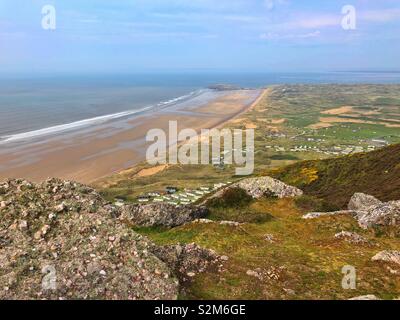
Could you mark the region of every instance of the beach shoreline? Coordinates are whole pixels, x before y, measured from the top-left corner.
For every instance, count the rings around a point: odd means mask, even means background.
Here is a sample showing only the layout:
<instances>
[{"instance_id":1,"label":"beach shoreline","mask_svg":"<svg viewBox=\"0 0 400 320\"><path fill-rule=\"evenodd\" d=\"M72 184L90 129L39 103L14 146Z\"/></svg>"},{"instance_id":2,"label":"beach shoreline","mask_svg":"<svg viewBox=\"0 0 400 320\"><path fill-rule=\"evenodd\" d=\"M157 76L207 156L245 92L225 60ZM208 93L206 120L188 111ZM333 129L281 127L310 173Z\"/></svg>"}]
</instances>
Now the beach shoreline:
<instances>
[{"instance_id":1,"label":"beach shoreline","mask_svg":"<svg viewBox=\"0 0 400 320\"><path fill-rule=\"evenodd\" d=\"M0 180L11 178L22 178L37 182L53 177L85 183L91 183L97 180L130 168L145 160L145 151L148 144L145 140L146 133L151 129L158 128L167 131L169 121L178 121L178 129L191 128L196 130L216 128L220 127L252 107L264 90L237 90L221 93L214 99L202 104L188 101L183 104L150 113L109 122L88 128L83 128L73 133L62 134L32 142L26 142L16 145L0 145Z\"/></svg>"}]
</instances>

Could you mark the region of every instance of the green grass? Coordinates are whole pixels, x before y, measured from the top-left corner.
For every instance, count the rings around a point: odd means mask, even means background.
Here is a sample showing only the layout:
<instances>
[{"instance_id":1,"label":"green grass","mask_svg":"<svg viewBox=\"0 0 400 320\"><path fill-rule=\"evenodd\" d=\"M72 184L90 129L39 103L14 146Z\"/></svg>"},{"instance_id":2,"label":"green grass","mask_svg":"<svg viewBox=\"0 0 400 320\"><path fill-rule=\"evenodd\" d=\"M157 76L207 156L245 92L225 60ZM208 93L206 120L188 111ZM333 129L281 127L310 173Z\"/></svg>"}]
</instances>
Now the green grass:
<instances>
[{"instance_id":1,"label":"green grass","mask_svg":"<svg viewBox=\"0 0 400 320\"><path fill-rule=\"evenodd\" d=\"M210 219L217 220L231 220L243 223L263 223L272 220L273 216L269 213L259 209L252 197L248 195L243 189L236 188L226 190L219 198L213 198L207 202L207 206L211 209Z\"/></svg>"},{"instance_id":2,"label":"green grass","mask_svg":"<svg viewBox=\"0 0 400 320\"><path fill-rule=\"evenodd\" d=\"M357 192L361 192L373 195L383 201L396 200L400 199L400 144L396 144L373 152L353 155L339 158L301 162L290 166L270 171L265 173L292 185L300 187L306 194L314 196L324 200L331 204L341 208L345 208L352 195Z\"/></svg>"},{"instance_id":3,"label":"green grass","mask_svg":"<svg viewBox=\"0 0 400 320\"><path fill-rule=\"evenodd\" d=\"M323 129L319 129L315 135L315 137L323 137L332 141L339 143L347 143L350 141L357 142L361 139L372 139L382 137L386 137L389 142L400 142L400 128L392 128L377 124L355 124L345 123L347 124L338 125L328 128Z\"/></svg>"}]
</instances>

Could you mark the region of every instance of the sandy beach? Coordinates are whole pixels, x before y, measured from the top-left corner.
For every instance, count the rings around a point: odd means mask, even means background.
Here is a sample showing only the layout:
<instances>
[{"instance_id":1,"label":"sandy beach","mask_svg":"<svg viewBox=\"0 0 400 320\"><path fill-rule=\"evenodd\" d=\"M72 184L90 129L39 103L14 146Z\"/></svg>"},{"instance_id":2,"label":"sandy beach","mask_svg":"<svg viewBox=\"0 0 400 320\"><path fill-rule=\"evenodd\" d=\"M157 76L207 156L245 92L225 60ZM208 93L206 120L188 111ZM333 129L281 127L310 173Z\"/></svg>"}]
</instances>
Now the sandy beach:
<instances>
[{"instance_id":1,"label":"sandy beach","mask_svg":"<svg viewBox=\"0 0 400 320\"><path fill-rule=\"evenodd\" d=\"M174 120L178 122L178 130L191 127L197 131L217 127L230 120L250 108L257 100L263 91L257 90L240 90L234 91L219 92L211 101L203 102L199 99L178 104L172 107L107 122L54 135L39 137L35 139L3 144L0 145L0 179L15 178L22 178L37 182L50 177L54 177L88 183L98 179L129 168L145 159L145 153L148 144L145 140L146 133L151 129L158 128L167 131L169 121Z\"/></svg>"}]
</instances>

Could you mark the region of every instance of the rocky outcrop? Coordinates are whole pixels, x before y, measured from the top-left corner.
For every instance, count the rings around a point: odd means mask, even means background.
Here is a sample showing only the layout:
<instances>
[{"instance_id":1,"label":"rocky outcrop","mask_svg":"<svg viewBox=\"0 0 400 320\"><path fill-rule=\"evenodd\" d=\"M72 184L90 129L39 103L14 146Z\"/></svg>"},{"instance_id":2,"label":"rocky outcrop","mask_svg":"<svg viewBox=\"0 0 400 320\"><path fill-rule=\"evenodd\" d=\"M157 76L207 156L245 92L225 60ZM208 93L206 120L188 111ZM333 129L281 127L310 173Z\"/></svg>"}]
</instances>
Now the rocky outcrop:
<instances>
[{"instance_id":1,"label":"rocky outcrop","mask_svg":"<svg viewBox=\"0 0 400 320\"><path fill-rule=\"evenodd\" d=\"M307 220L310 219L314 219L322 217L330 216L347 215L356 216L357 214L357 212L356 211L346 210L340 210L342 211L326 212L315 212L309 213L303 216L302 218Z\"/></svg>"},{"instance_id":2,"label":"rocky outcrop","mask_svg":"<svg viewBox=\"0 0 400 320\"><path fill-rule=\"evenodd\" d=\"M303 191L295 187L286 184L278 180L274 179L270 177L260 177L258 178L251 178L242 180L237 183L232 185L231 187L238 187L244 190L251 196L254 198L260 198L264 196L274 196L280 198L285 198L301 196L303 193Z\"/></svg>"},{"instance_id":3,"label":"rocky outcrop","mask_svg":"<svg viewBox=\"0 0 400 320\"><path fill-rule=\"evenodd\" d=\"M335 238L339 240L343 240L349 243L356 244L367 244L368 242L368 240L360 235L353 232L343 231L341 232L336 234L335 237Z\"/></svg>"},{"instance_id":4,"label":"rocky outcrop","mask_svg":"<svg viewBox=\"0 0 400 320\"><path fill-rule=\"evenodd\" d=\"M265 196L271 196L281 198L286 198L295 197L303 195L303 191L295 187L286 184L278 180L274 179L270 177L259 177L257 178L250 178L242 180L218 191L214 195L207 199L206 203L212 199L222 197L227 190L239 188L246 191L248 195L255 199L258 199Z\"/></svg>"},{"instance_id":5,"label":"rocky outcrop","mask_svg":"<svg viewBox=\"0 0 400 320\"><path fill-rule=\"evenodd\" d=\"M21 180L10 180L0 183L0 264L1 268L0 281L0 299L176 299L179 289L178 282L170 268L149 250L154 246L150 241L134 232L121 219L119 209L107 203L91 188L76 183L52 179L40 184L34 184Z\"/></svg>"},{"instance_id":6,"label":"rocky outcrop","mask_svg":"<svg viewBox=\"0 0 400 320\"><path fill-rule=\"evenodd\" d=\"M328 216L345 214L349 214L355 217L361 227L365 229L381 226L400 226L400 201L382 202L371 196L360 193L356 193L349 202L349 210L332 212L314 213L309 213L303 216L304 219L312 219L324 216Z\"/></svg>"},{"instance_id":7,"label":"rocky outcrop","mask_svg":"<svg viewBox=\"0 0 400 320\"><path fill-rule=\"evenodd\" d=\"M382 251L375 255L372 259L372 261L379 261L383 262L392 263L400 265L400 251Z\"/></svg>"},{"instance_id":8,"label":"rocky outcrop","mask_svg":"<svg viewBox=\"0 0 400 320\"><path fill-rule=\"evenodd\" d=\"M155 226L169 227L170 228L179 226L207 216L208 214L208 209L204 207L199 207L190 205L184 206L178 206L162 203L152 203L154 204L140 205L127 205L122 210L122 214L124 218L136 225L148 227Z\"/></svg>"},{"instance_id":9,"label":"rocky outcrop","mask_svg":"<svg viewBox=\"0 0 400 320\"><path fill-rule=\"evenodd\" d=\"M367 229L371 227L380 226L396 226L400 225L400 201L392 201L390 202L383 203L376 205L374 205L363 210L358 212L357 217L359 224L362 228Z\"/></svg>"},{"instance_id":10,"label":"rocky outcrop","mask_svg":"<svg viewBox=\"0 0 400 320\"><path fill-rule=\"evenodd\" d=\"M177 275L181 283L187 282L196 275L212 268L220 269L222 266L222 262L227 260L227 257L223 256L221 257L217 255L215 251L202 248L193 243L192 244L184 245L180 244L160 247L155 245L151 250L158 258L166 263Z\"/></svg>"},{"instance_id":11,"label":"rocky outcrop","mask_svg":"<svg viewBox=\"0 0 400 320\"><path fill-rule=\"evenodd\" d=\"M366 229L375 226L383 226L398 225L400 222L400 201L393 201L384 203L372 196L361 193L355 193L351 199L348 205L349 210L353 210L357 212L357 216L356 217L358 221L360 226Z\"/></svg>"},{"instance_id":12,"label":"rocky outcrop","mask_svg":"<svg viewBox=\"0 0 400 320\"><path fill-rule=\"evenodd\" d=\"M381 204L382 202L374 197L373 196L362 193L355 193L351 199L348 205L348 209L350 210L357 211L362 211L367 209L373 206Z\"/></svg>"}]
</instances>

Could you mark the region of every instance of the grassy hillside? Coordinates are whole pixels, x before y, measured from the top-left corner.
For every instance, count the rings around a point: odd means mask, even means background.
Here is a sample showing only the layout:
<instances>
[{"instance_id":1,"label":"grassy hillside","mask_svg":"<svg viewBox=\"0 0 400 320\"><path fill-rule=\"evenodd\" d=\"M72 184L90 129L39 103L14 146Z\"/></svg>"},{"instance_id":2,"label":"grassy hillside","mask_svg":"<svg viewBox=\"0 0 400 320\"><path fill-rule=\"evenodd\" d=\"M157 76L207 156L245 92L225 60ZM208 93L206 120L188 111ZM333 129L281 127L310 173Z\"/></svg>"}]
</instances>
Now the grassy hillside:
<instances>
[{"instance_id":1,"label":"grassy hillside","mask_svg":"<svg viewBox=\"0 0 400 320\"><path fill-rule=\"evenodd\" d=\"M306 194L320 198L338 207L342 208L346 206L351 196L356 192L362 192L373 195L383 201L396 200L400 200L400 143L372 152L330 159L300 162L289 166L277 169L266 173L287 183L300 187Z\"/></svg>"},{"instance_id":2,"label":"grassy hillside","mask_svg":"<svg viewBox=\"0 0 400 320\"><path fill-rule=\"evenodd\" d=\"M339 216L325 217L315 220L305 220L300 217L307 212L299 207L296 199L276 199L264 198L257 200L236 202L229 207L222 203L212 203L209 218L216 222L207 224L191 223L169 230L157 228L136 228L135 231L147 236L158 244L195 243L203 247L215 250L219 254L229 257L221 273L209 272L197 275L182 294L181 299L348 299L357 295L374 294L383 299L398 298L400 290L400 277L390 273L384 264L371 262L371 258L381 250L396 250L400 244L400 238L375 235L372 231L362 230L354 219L348 216ZM357 271L357 290L344 290L341 285L343 276L342 269L346 265L354 266ZM334 235L342 230L356 232L369 240L368 244L352 244L336 239ZM222 225L217 222L225 219L246 222L239 226Z\"/></svg>"}]
</instances>

